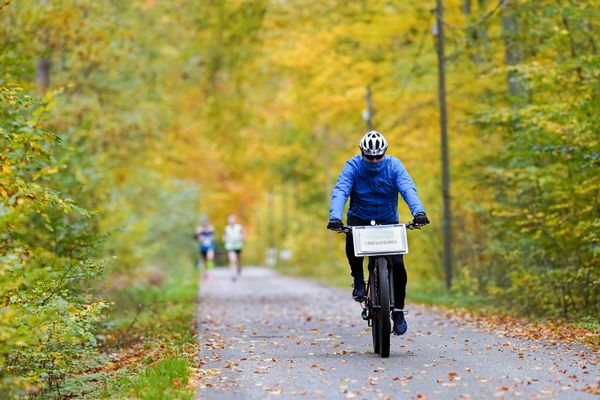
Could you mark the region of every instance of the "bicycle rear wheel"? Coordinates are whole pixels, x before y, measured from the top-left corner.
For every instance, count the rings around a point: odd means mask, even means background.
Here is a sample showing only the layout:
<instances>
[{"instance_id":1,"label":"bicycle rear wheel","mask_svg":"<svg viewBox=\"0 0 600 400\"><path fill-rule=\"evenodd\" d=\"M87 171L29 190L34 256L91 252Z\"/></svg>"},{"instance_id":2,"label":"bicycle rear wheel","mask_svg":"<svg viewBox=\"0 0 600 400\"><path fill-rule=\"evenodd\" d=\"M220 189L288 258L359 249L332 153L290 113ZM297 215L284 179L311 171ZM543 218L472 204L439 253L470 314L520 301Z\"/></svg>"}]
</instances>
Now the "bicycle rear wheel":
<instances>
[{"instance_id":1,"label":"bicycle rear wheel","mask_svg":"<svg viewBox=\"0 0 600 400\"><path fill-rule=\"evenodd\" d=\"M384 257L377 257L375 261L375 267L377 282L377 297L379 308L377 318L379 342L379 353L382 358L389 358L390 350L391 322L390 319L390 291L387 259Z\"/></svg>"}]
</instances>

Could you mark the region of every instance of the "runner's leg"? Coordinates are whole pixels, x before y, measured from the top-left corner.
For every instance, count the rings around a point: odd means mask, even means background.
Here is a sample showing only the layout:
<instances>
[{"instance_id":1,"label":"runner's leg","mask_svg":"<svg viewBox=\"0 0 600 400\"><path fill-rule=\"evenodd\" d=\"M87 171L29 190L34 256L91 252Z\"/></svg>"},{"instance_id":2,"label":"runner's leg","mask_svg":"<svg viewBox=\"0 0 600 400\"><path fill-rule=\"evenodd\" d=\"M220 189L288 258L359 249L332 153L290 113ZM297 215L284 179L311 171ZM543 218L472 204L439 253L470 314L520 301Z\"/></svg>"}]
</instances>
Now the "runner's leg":
<instances>
[{"instance_id":1,"label":"runner's leg","mask_svg":"<svg viewBox=\"0 0 600 400\"><path fill-rule=\"evenodd\" d=\"M198 269L202 268L203 264L202 246L200 245L198 245L198 258L195 266Z\"/></svg>"},{"instance_id":2,"label":"runner's leg","mask_svg":"<svg viewBox=\"0 0 600 400\"><path fill-rule=\"evenodd\" d=\"M238 250L236 250L237 262L237 273L238 277L241 276L242 268L241 260L241 256L242 250L240 249Z\"/></svg>"},{"instance_id":3,"label":"runner's leg","mask_svg":"<svg viewBox=\"0 0 600 400\"><path fill-rule=\"evenodd\" d=\"M208 249L206 253L206 263L205 261L206 266L205 271L207 280L208 279L210 279L212 270L213 270L214 266L214 249Z\"/></svg>"},{"instance_id":4,"label":"runner's leg","mask_svg":"<svg viewBox=\"0 0 600 400\"><path fill-rule=\"evenodd\" d=\"M235 282L237 278L237 255L235 251L229 249L228 254L230 268L231 278Z\"/></svg>"}]
</instances>

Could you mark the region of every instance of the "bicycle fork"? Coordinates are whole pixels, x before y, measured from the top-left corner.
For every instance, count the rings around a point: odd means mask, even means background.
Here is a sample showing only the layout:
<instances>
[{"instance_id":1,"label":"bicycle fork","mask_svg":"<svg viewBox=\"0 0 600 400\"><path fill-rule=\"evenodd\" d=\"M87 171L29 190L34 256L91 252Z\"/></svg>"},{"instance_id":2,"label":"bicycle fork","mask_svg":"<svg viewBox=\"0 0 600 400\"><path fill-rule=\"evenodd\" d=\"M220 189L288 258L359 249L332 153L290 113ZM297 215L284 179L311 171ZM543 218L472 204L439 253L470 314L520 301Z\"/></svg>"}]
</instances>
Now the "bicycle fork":
<instances>
[{"instance_id":1,"label":"bicycle fork","mask_svg":"<svg viewBox=\"0 0 600 400\"><path fill-rule=\"evenodd\" d=\"M378 271L378 273L388 273L389 292L390 306L390 310L394 309L395 300L394 279L394 266L390 257L385 257L386 261L387 267L384 271ZM379 309L379 303L377 306Z\"/></svg>"},{"instance_id":2,"label":"bicycle fork","mask_svg":"<svg viewBox=\"0 0 600 400\"><path fill-rule=\"evenodd\" d=\"M394 281L395 283L394 276L394 266L391 261L392 261L391 258L387 258L387 261L389 277L390 305L390 310L394 310L395 298L395 289L394 291L395 286Z\"/></svg>"}]
</instances>

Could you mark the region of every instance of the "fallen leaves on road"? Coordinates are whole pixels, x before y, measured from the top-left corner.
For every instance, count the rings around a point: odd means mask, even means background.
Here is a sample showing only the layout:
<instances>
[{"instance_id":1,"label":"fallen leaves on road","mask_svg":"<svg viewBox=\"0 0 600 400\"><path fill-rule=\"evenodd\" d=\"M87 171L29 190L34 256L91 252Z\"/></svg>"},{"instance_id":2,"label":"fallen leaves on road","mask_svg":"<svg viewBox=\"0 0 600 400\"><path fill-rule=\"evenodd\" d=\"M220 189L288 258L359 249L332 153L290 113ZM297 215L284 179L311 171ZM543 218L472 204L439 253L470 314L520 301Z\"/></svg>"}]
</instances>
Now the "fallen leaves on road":
<instances>
[{"instance_id":1,"label":"fallen leaves on road","mask_svg":"<svg viewBox=\"0 0 600 400\"><path fill-rule=\"evenodd\" d=\"M453 318L455 322L461 325L470 325L482 330L497 333L500 329L505 336L537 341L544 339L553 344L559 342L579 343L589 347L595 351L600 351L600 333L582 327L571 323L567 323L559 321L543 323L539 323L528 320L524 318L519 318L506 315L486 315L461 309L449 309L438 307L431 307L442 312L446 318Z\"/></svg>"},{"instance_id":2,"label":"fallen leaves on road","mask_svg":"<svg viewBox=\"0 0 600 400\"><path fill-rule=\"evenodd\" d=\"M600 382L595 386L591 385L591 384L586 386L583 390L584 392L592 394L600 394Z\"/></svg>"}]
</instances>

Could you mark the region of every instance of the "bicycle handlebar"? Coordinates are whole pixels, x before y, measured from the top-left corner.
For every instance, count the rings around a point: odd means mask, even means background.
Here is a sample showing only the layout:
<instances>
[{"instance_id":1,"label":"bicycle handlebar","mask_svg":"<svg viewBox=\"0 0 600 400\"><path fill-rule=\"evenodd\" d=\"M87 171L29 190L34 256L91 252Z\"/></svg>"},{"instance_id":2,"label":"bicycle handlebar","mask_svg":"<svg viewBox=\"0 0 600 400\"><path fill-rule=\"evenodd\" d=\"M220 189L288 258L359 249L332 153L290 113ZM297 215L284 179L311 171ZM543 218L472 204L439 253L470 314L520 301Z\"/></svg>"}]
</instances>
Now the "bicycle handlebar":
<instances>
[{"instance_id":1,"label":"bicycle handlebar","mask_svg":"<svg viewBox=\"0 0 600 400\"><path fill-rule=\"evenodd\" d=\"M412 221L405 223L406 229L413 230L419 230L426 225L421 225L417 224L413 221ZM352 232L352 227L348 226L343 226L339 229L328 229L335 232L340 233L347 233L347 234Z\"/></svg>"},{"instance_id":2,"label":"bicycle handlebar","mask_svg":"<svg viewBox=\"0 0 600 400\"><path fill-rule=\"evenodd\" d=\"M413 221L412 221L405 224L407 229L412 230L419 230L423 227L426 225L423 225L417 224Z\"/></svg>"}]
</instances>

